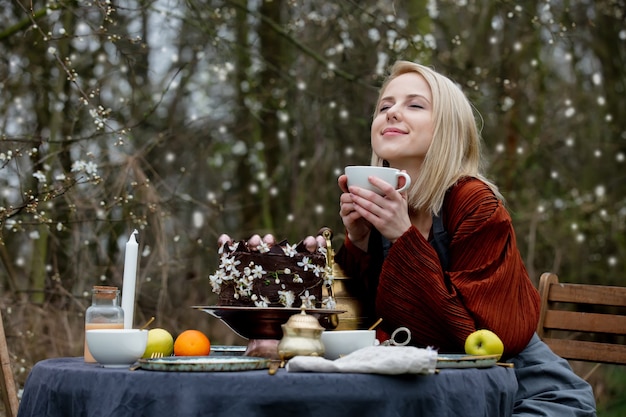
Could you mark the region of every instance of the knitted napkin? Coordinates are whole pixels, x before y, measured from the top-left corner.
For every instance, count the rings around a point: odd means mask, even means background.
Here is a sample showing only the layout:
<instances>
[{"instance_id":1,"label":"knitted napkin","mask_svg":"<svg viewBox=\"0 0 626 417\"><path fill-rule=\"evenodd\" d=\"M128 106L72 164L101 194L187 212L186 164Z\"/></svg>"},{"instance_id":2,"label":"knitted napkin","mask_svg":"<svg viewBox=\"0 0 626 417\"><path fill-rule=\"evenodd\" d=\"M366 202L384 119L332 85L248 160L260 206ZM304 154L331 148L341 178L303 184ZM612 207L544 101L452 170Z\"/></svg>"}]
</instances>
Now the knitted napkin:
<instances>
[{"instance_id":1,"label":"knitted napkin","mask_svg":"<svg viewBox=\"0 0 626 417\"><path fill-rule=\"evenodd\" d=\"M290 359L287 363L286 368L288 372L332 372L386 374L434 374L436 366L438 354L436 350L428 348L420 348L409 346L370 346L355 351L336 360L330 360L313 356L297 356Z\"/></svg>"}]
</instances>

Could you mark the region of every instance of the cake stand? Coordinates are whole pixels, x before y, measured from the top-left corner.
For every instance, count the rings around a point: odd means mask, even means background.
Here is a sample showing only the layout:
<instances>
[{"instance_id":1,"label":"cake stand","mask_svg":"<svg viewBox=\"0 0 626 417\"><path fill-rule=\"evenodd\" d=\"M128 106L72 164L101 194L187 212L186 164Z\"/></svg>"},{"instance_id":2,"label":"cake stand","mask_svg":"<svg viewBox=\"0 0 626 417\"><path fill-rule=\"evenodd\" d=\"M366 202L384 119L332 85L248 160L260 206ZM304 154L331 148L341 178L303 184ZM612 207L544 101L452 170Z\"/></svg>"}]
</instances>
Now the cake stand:
<instances>
[{"instance_id":1,"label":"cake stand","mask_svg":"<svg viewBox=\"0 0 626 417\"><path fill-rule=\"evenodd\" d=\"M281 325L287 322L290 316L301 312L301 308L269 307L210 306L192 306L192 308L203 311L220 320L241 337L248 339L247 349L243 355L278 359L277 346L283 334ZM305 312L317 318L322 326L327 329L334 329L338 323L337 315L346 312L342 310L315 309L305 309Z\"/></svg>"}]
</instances>

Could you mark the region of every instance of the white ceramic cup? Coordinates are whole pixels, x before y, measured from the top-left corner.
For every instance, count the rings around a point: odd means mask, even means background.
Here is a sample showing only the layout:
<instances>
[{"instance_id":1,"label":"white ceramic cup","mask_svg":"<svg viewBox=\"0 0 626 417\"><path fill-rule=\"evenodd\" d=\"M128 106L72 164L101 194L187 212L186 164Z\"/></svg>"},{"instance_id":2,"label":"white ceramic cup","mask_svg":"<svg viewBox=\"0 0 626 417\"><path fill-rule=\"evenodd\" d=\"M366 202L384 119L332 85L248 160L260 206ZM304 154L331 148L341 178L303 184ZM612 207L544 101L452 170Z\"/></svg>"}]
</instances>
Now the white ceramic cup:
<instances>
[{"instance_id":1,"label":"white ceramic cup","mask_svg":"<svg viewBox=\"0 0 626 417\"><path fill-rule=\"evenodd\" d=\"M368 181L369 176L373 176L379 178L395 187L400 192L405 191L411 184L411 179L408 174L397 169L388 167L370 166L349 166L345 168L345 173L348 179L348 186L358 186L383 195L383 192ZM405 177L405 183L402 187L398 188L398 181L399 177Z\"/></svg>"},{"instance_id":2,"label":"white ceramic cup","mask_svg":"<svg viewBox=\"0 0 626 417\"><path fill-rule=\"evenodd\" d=\"M376 330L327 330L321 333L321 339L325 349L324 358L334 360L351 353L361 348L375 345L376 341Z\"/></svg>"}]
</instances>

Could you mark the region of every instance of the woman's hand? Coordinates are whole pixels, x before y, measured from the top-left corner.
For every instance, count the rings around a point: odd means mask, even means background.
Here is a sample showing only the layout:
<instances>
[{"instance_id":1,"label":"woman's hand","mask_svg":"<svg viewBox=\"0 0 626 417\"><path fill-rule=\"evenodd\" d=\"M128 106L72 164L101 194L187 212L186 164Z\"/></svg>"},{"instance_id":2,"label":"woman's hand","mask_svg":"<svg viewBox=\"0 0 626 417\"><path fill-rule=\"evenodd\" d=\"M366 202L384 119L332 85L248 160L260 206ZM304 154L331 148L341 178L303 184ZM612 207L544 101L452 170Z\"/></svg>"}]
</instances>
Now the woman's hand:
<instances>
[{"instance_id":1,"label":"woman's hand","mask_svg":"<svg viewBox=\"0 0 626 417\"><path fill-rule=\"evenodd\" d=\"M356 211L353 200L353 196L348 189L347 181L347 177L345 174L338 177L338 184L343 193L340 197L340 215L348 237L352 243L363 251L367 251L369 238L372 226L372 224L362 217L360 213Z\"/></svg>"},{"instance_id":2,"label":"woman's hand","mask_svg":"<svg viewBox=\"0 0 626 417\"><path fill-rule=\"evenodd\" d=\"M410 228L411 222L408 213L408 204L406 200L406 194L398 192L392 185L376 177L371 177L370 182L384 193L383 196L371 191L355 186L347 188L347 179L343 174L338 180L340 188L345 191L340 200L341 204L340 215L348 232L348 236L355 245L363 250L367 250L367 241L372 226L376 228L380 233L393 243Z\"/></svg>"}]
</instances>

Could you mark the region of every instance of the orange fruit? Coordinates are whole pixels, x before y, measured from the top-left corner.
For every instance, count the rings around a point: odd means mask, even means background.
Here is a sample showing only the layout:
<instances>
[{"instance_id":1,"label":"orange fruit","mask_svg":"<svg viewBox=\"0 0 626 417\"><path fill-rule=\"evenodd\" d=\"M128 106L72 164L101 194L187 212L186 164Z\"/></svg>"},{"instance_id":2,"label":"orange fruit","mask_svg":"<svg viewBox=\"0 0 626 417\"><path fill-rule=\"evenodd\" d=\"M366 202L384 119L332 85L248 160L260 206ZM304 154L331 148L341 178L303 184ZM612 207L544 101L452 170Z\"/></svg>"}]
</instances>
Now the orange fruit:
<instances>
[{"instance_id":1,"label":"orange fruit","mask_svg":"<svg viewBox=\"0 0 626 417\"><path fill-rule=\"evenodd\" d=\"M209 355L211 346L209 338L203 333L197 330L187 330L179 334L174 343L174 356L205 356Z\"/></svg>"}]
</instances>

